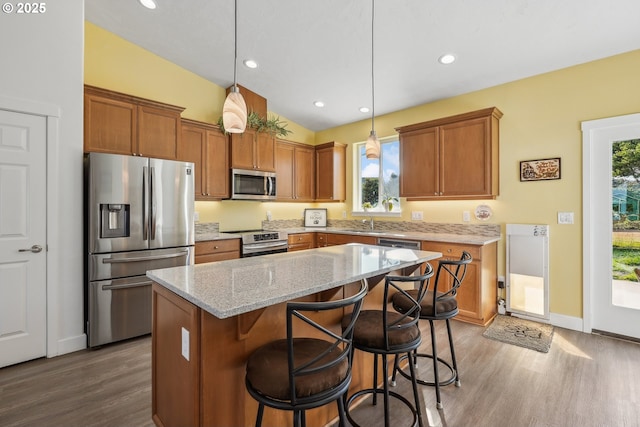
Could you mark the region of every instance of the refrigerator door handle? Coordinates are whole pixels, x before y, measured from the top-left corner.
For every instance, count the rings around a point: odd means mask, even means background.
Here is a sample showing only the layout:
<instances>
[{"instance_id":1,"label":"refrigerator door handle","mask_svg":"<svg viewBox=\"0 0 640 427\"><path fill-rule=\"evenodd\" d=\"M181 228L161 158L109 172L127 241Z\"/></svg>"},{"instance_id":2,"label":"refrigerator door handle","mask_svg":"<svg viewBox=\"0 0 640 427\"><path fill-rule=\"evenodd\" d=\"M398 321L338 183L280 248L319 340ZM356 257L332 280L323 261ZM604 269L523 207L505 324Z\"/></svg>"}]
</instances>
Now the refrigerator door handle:
<instances>
[{"instance_id":1,"label":"refrigerator door handle","mask_svg":"<svg viewBox=\"0 0 640 427\"><path fill-rule=\"evenodd\" d=\"M156 213L157 215L156 209L157 203L156 205L155 185L156 181L155 180L155 167L150 167L150 212L151 216L150 221L150 240L155 240L156 230Z\"/></svg>"},{"instance_id":2,"label":"refrigerator door handle","mask_svg":"<svg viewBox=\"0 0 640 427\"><path fill-rule=\"evenodd\" d=\"M147 200L149 192L148 183L148 166L143 166L142 182L142 224L143 240L148 240L148 228L149 224L147 207L148 209L148 202Z\"/></svg>"},{"instance_id":3,"label":"refrigerator door handle","mask_svg":"<svg viewBox=\"0 0 640 427\"><path fill-rule=\"evenodd\" d=\"M106 258L101 261L106 264L124 263L145 261L165 259L182 257L190 253L186 250L177 253L173 253L160 255L150 256L131 257L125 258Z\"/></svg>"},{"instance_id":4,"label":"refrigerator door handle","mask_svg":"<svg viewBox=\"0 0 640 427\"><path fill-rule=\"evenodd\" d=\"M102 285L102 289L103 291L110 290L115 290L131 288L145 286L151 285L153 283L150 281L145 281L141 282L137 282L125 284L115 285Z\"/></svg>"}]
</instances>

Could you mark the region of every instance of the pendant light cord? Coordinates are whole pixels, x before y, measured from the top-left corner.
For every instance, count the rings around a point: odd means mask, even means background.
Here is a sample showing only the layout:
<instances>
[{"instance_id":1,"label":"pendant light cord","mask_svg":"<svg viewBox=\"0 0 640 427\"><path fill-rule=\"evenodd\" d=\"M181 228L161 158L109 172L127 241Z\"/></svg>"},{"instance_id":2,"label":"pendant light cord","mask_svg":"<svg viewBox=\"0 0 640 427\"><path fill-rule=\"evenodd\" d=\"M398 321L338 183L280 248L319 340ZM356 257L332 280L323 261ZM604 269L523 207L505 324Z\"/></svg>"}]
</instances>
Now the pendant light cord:
<instances>
[{"instance_id":1,"label":"pendant light cord","mask_svg":"<svg viewBox=\"0 0 640 427\"><path fill-rule=\"evenodd\" d=\"M374 120L375 114L375 100L374 77L374 27L375 5L375 0L372 0L372 11L371 34L371 76L372 98L372 132L375 132Z\"/></svg>"},{"instance_id":2,"label":"pendant light cord","mask_svg":"<svg viewBox=\"0 0 640 427\"><path fill-rule=\"evenodd\" d=\"M234 3L234 91L236 92L238 91L237 86L237 37L237 18L238 14L237 9L237 0L235 0Z\"/></svg>"}]
</instances>

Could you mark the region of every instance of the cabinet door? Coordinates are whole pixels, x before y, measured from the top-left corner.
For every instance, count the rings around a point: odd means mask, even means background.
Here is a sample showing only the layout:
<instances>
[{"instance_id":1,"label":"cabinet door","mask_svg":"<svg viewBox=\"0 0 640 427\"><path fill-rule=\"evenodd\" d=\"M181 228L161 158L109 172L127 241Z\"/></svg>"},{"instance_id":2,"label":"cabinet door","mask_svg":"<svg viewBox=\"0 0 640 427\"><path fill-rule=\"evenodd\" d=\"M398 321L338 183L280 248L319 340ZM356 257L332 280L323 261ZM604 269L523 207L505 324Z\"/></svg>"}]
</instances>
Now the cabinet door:
<instances>
[{"instance_id":1,"label":"cabinet door","mask_svg":"<svg viewBox=\"0 0 640 427\"><path fill-rule=\"evenodd\" d=\"M491 166L490 119L486 117L440 126L440 189L441 195L446 196L491 195L491 179L490 170Z\"/></svg>"},{"instance_id":2,"label":"cabinet door","mask_svg":"<svg viewBox=\"0 0 640 427\"><path fill-rule=\"evenodd\" d=\"M262 132L257 132L255 138L255 165L257 169L267 171L275 171L275 138L268 133Z\"/></svg>"},{"instance_id":3,"label":"cabinet door","mask_svg":"<svg viewBox=\"0 0 640 427\"><path fill-rule=\"evenodd\" d=\"M327 143L317 147L315 152L316 162L315 172L316 176L316 188L315 197L317 201L344 201L346 198L346 145L337 143Z\"/></svg>"},{"instance_id":4,"label":"cabinet door","mask_svg":"<svg viewBox=\"0 0 640 427\"><path fill-rule=\"evenodd\" d=\"M137 132L137 108L134 104L90 94L85 94L84 101L84 152L100 152L129 155L134 154L134 148Z\"/></svg>"},{"instance_id":5,"label":"cabinet door","mask_svg":"<svg viewBox=\"0 0 640 427\"><path fill-rule=\"evenodd\" d=\"M288 201L293 200L294 196L294 146L291 144L280 142L276 142L276 151L275 162L277 177L276 195L278 200Z\"/></svg>"},{"instance_id":6,"label":"cabinet door","mask_svg":"<svg viewBox=\"0 0 640 427\"><path fill-rule=\"evenodd\" d=\"M247 130L243 133L239 134L230 134L231 156L231 164L232 168L245 169L251 170L255 168L254 158L255 132L251 130Z\"/></svg>"},{"instance_id":7,"label":"cabinet door","mask_svg":"<svg viewBox=\"0 0 640 427\"><path fill-rule=\"evenodd\" d=\"M206 138L206 131L198 127L187 125L182 125L182 136L178 145L177 154L178 160L191 162L194 163L194 192L196 200L201 200L206 196L205 171L204 157Z\"/></svg>"},{"instance_id":8,"label":"cabinet door","mask_svg":"<svg viewBox=\"0 0 640 427\"><path fill-rule=\"evenodd\" d=\"M438 197L440 192L439 185L438 140L438 127L411 132L400 136L400 197Z\"/></svg>"},{"instance_id":9,"label":"cabinet door","mask_svg":"<svg viewBox=\"0 0 640 427\"><path fill-rule=\"evenodd\" d=\"M294 150L294 179L295 199L302 201L310 201L314 199L315 176L314 171L314 155L315 151L313 148L309 147L296 146Z\"/></svg>"},{"instance_id":10,"label":"cabinet door","mask_svg":"<svg viewBox=\"0 0 640 427\"><path fill-rule=\"evenodd\" d=\"M177 157L177 147L180 136L180 114L172 111L146 106L140 106L138 109L138 118L139 122L138 133L138 145L137 154L142 156L175 160Z\"/></svg>"},{"instance_id":11,"label":"cabinet door","mask_svg":"<svg viewBox=\"0 0 640 427\"><path fill-rule=\"evenodd\" d=\"M229 184L230 174L228 161L229 157L228 152L228 140L227 136L218 130L211 130L207 132L205 152L205 165L206 163L205 186L208 197L216 199L228 198L230 191Z\"/></svg>"}]
</instances>

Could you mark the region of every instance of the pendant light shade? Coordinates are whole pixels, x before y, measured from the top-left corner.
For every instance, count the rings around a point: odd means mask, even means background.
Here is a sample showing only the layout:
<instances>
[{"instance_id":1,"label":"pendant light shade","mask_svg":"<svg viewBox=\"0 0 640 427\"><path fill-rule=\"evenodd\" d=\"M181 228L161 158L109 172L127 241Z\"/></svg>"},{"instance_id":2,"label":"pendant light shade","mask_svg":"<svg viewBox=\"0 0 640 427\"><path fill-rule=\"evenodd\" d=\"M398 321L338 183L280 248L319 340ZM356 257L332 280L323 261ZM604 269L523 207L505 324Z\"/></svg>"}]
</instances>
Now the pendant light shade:
<instances>
[{"instance_id":1,"label":"pendant light shade","mask_svg":"<svg viewBox=\"0 0 640 427\"><path fill-rule=\"evenodd\" d=\"M369 136L365 145L365 153L367 159L376 159L380 158L380 143L376 135L374 124L375 112L375 101L374 78L374 17L375 15L374 0L372 0L371 30L371 79L372 101L371 131Z\"/></svg>"},{"instance_id":2,"label":"pendant light shade","mask_svg":"<svg viewBox=\"0 0 640 427\"><path fill-rule=\"evenodd\" d=\"M223 125L226 132L231 133L242 133L245 131L247 122L247 109L245 101L243 97L237 88L237 86L233 86L226 98L223 107Z\"/></svg>"},{"instance_id":3,"label":"pendant light shade","mask_svg":"<svg viewBox=\"0 0 640 427\"><path fill-rule=\"evenodd\" d=\"M242 133L245 131L247 122L247 109L245 101L237 86L237 0L235 0L234 5L234 84L226 98L223 107L223 125L226 132L233 133Z\"/></svg>"},{"instance_id":4,"label":"pendant light shade","mask_svg":"<svg viewBox=\"0 0 640 427\"><path fill-rule=\"evenodd\" d=\"M374 130L372 130L369 136L365 145L365 153L367 159L378 159L380 156L380 143L378 139Z\"/></svg>"}]
</instances>

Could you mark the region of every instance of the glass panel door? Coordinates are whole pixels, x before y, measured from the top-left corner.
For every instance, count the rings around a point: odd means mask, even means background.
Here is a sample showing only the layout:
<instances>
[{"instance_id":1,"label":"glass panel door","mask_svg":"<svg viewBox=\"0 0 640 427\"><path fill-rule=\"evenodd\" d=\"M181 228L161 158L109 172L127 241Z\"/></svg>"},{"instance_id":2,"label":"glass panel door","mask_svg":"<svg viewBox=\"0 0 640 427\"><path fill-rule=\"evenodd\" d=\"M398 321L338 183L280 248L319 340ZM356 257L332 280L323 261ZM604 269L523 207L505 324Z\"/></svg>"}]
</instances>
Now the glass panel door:
<instances>
[{"instance_id":1,"label":"glass panel door","mask_svg":"<svg viewBox=\"0 0 640 427\"><path fill-rule=\"evenodd\" d=\"M617 141L612 143L611 193L612 225L612 282L611 305L633 309L640 310L640 138L626 141Z\"/></svg>"}]
</instances>

